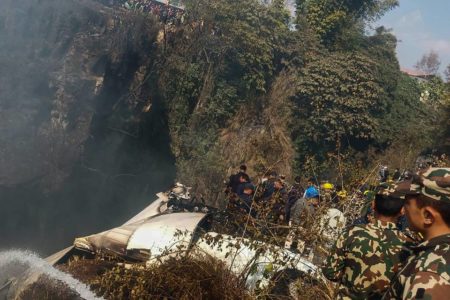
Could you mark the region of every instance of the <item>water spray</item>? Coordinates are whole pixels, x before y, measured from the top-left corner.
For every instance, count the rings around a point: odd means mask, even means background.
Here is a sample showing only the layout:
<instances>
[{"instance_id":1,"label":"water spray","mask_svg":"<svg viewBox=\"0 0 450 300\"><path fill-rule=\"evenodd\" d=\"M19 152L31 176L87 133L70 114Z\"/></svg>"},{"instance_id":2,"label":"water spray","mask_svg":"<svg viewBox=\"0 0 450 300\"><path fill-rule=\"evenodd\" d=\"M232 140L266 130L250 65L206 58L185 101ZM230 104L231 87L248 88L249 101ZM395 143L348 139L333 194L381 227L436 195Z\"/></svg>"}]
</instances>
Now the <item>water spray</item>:
<instances>
[{"instance_id":1,"label":"water spray","mask_svg":"<svg viewBox=\"0 0 450 300\"><path fill-rule=\"evenodd\" d=\"M104 299L98 297L90 290L88 286L74 278L74 277L55 268L45 260L41 258L31 251L16 250L0 251L0 270L5 270L8 265L17 264L27 266L29 272L37 272L46 275L50 278L64 283L72 290L78 293L81 298L89 300L94 299Z\"/></svg>"}]
</instances>

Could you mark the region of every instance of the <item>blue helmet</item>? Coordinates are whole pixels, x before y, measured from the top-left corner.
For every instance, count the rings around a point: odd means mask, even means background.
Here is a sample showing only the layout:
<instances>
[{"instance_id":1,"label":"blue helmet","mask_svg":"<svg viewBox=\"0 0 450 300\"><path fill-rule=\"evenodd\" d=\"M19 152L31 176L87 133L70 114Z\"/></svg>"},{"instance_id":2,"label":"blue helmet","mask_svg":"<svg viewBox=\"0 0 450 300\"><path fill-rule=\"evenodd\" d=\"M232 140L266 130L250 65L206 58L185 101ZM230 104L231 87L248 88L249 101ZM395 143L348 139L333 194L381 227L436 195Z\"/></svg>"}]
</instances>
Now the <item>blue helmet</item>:
<instances>
[{"instance_id":1,"label":"blue helmet","mask_svg":"<svg viewBox=\"0 0 450 300\"><path fill-rule=\"evenodd\" d=\"M319 196L319 194L316 188L312 186L310 187L308 187L305 193L305 197L306 199L313 198L318 198Z\"/></svg>"}]
</instances>

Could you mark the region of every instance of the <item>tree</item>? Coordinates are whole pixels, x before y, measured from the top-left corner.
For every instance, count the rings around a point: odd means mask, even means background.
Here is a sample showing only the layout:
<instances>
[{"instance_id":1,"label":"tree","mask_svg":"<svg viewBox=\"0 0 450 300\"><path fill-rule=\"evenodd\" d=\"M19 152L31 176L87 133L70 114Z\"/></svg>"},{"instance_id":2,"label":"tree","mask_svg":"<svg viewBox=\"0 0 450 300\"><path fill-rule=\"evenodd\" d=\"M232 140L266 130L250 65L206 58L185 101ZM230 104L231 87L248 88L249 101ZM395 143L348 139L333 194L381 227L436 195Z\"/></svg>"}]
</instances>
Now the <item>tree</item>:
<instances>
[{"instance_id":1,"label":"tree","mask_svg":"<svg viewBox=\"0 0 450 300\"><path fill-rule=\"evenodd\" d=\"M433 50L431 50L428 54L424 54L420 60L416 63L415 68L424 72L430 75L436 75L439 70L439 69L441 62L438 53Z\"/></svg>"},{"instance_id":2,"label":"tree","mask_svg":"<svg viewBox=\"0 0 450 300\"><path fill-rule=\"evenodd\" d=\"M298 165L304 165L307 154L313 154L319 161L324 159L326 152L336 148L336 144L342 141L353 144L348 146L353 146L357 145L363 147L369 141L374 139L378 123L375 116L383 91L377 79L373 60L366 56L359 53L332 53L326 52L310 59L298 77L297 93L294 99L297 121L296 128L294 128L293 138L296 142L299 154Z\"/></svg>"},{"instance_id":3,"label":"tree","mask_svg":"<svg viewBox=\"0 0 450 300\"><path fill-rule=\"evenodd\" d=\"M446 80L449 84L450 82L450 64L449 64L444 71L444 75L446 76Z\"/></svg>"},{"instance_id":4,"label":"tree","mask_svg":"<svg viewBox=\"0 0 450 300\"><path fill-rule=\"evenodd\" d=\"M297 24L301 24L304 18L308 24L318 35L326 45L332 44L335 38L339 36L343 30L352 27L356 24L360 25L367 21L373 21L379 18L385 13L398 5L398 0L296 0L297 12ZM359 26L362 32L365 26Z\"/></svg>"},{"instance_id":5,"label":"tree","mask_svg":"<svg viewBox=\"0 0 450 300\"><path fill-rule=\"evenodd\" d=\"M209 192L221 189L220 184L224 167L217 147L221 129L225 127L236 112L243 105L249 105L257 101L266 94L276 76L297 50L287 46L294 35L289 29L290 23L289 13L285 8L283 0L275 0L266 5L257 0L243 0L238 2L229 0L186 0L185 22L174 34L170 34L158 77L160 92L167 110L170 129L172 151L177 159L178 175L195 189L202 187Z\"/></svg>"},{"instance_id":6,"label":"tree","mask_svg":"<svg viewBox=\"0 0 450 300\"><path fill-rule=\"evenodd\" d=\"M385 92L380 96L380 114L384 114L388 110L394 96L395 91L397 87L398 81L401 74L399 65L395 50L397 44L397 40L395 36L383 27L376 28L375 34L371 36L363 37L363 41L361 44L359 51L365 53L365 55L371 58L375 63L374 69L375 73L375 76Z\"/></svg>"},{"instance_id":7,"label":"tree","mask_svg":"<svg viewBox=\"0 0 450 300\"><path fill-rule=\"evenodd\" d=\"M447 86L442 79L438 76L433 76L430 80L419 83L421 90L421 100L433 106L439 107L447 100L446 95L448 94L448 90Z\"/></svg>"},{"instance_id":8,"label":"tree","mask_svg":"<svg viewBox=\"0 0 450 300\"><path fill-rule=\"evenodd\" d=\"M450 153L450 103L448 103L446 108L445 111L445 117L441 120L443 120L443 123L441 127L445 130L444 131L443 138L440 139L442 145L441 145L446 152L446 153Z\"/></svg>"},{"instance_id":9,"label":"tree","mask_svg":"<svg viewBox=\"0 0 450 300\"><path fill-rule=\"evenodd\" d=\"M383 144L389 143L400 139L406 143L410 143L414 141L427 142L432 138L432 135L421 135L429 126L430 113L425 103L420 101L420 97L422 91L417 81L404 74L400 73L394 94L388 111L381 118L378 130L378 143Z\"/></svg>"}]
</instances>

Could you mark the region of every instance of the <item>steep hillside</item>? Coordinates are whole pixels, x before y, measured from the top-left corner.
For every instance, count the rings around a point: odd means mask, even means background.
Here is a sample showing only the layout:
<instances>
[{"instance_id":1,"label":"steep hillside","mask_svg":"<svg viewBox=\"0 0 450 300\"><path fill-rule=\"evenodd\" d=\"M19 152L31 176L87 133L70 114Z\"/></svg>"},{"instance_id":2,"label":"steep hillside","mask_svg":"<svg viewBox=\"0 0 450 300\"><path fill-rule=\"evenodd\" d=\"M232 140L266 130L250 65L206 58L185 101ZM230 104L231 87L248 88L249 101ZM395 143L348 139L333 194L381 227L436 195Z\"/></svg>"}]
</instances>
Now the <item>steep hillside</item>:
<instances>
[{"instance_id":1,"label":"steep hillside","mask_svg":"<svg viewBox=\"0 0 450 300\"><path fill-rule=\"evenodd\" d=\"M172 183L174 176L174 162L170 152L167 124L157 94L146 82L156 56L157 47L156 40L160 27L152 18L127 11L110 9L93 1L24 0L20 1L5 0L0 3L0 142L0 209L1 218L0 235L1 246L30 246L43 251L54 250L70 242L75 235L105 228L124 220L152 200L154 193Z\"/></svg>"}]
</instances>

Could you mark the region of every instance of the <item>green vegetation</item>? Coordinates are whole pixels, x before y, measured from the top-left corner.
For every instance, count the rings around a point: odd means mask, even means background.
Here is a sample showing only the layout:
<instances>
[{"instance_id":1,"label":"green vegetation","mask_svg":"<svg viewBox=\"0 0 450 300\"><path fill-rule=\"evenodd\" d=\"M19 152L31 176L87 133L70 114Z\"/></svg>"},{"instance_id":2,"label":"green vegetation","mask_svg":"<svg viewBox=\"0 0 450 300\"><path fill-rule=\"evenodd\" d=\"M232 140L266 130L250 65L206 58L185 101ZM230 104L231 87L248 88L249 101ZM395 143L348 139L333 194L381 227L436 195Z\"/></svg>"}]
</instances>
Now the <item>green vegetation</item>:
<instances>
[{"instance_id":1,"label":"green vegetation","mask_svg":"<svg viewBox=\"0 0 450 300\"><path fill-rule=\"evenodd\" d=\"M335 1L325 0L297 0L297 23L301 24L304 19L307 25L317 34L322 41L329 46L333 46L334 41L347 30L351 30L360 26L364 22L372 21L380 17L387 11L398 5L398 0L366 0L362 1L348 0L339 0Z\"/></svg>"},{"instance_id":2,"label":"green vegetation","mask_svg":"<svg viewBox=\"0 0 450 300\"><path fill-rule=\"evenodd\" d=\"M441 127L448 86L437 76L422 84L402 74L395 53L397 38L381 26L371 36L365 32L366 25L397 5L398 1L337 1L321 0L297 1L298 11L293 25L282 1L274 1L266 6L255 0L233 1L203 0L198 1L186 1L186 22L172 34L161 56L162 61L159 86L168 114L173 151L177 159L178 178L215 200L221 189L220 184L228 168L246 161L256 174L274 166L290 177L294 172L308 174L325 172L337 157L347 157L363 166L369 166L394 145L398 152L414 148L411 158L425 150L436 146L436 131ZM264 153L272 158L261 158L251 152ZM280 80L290 83L280 89Z\"/></svg>"}]
</instances>

